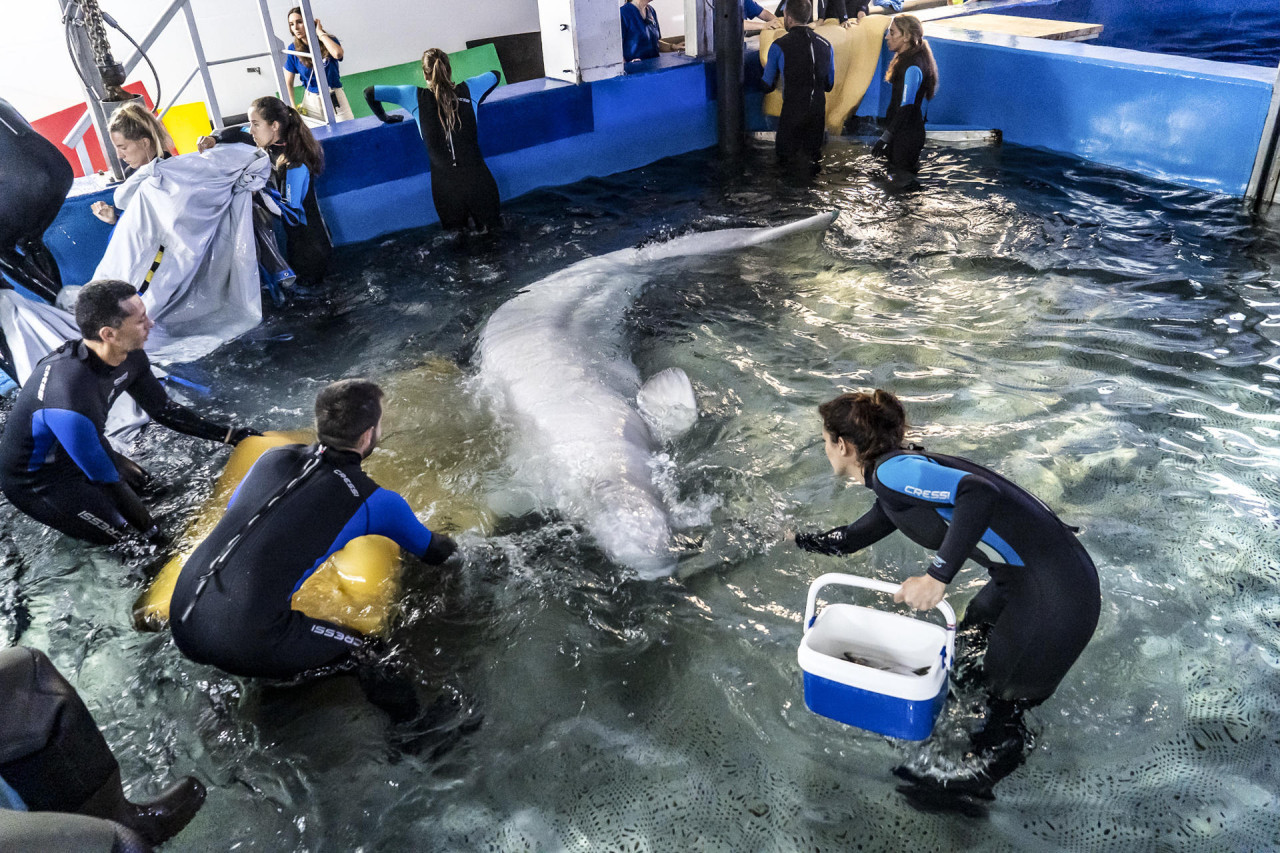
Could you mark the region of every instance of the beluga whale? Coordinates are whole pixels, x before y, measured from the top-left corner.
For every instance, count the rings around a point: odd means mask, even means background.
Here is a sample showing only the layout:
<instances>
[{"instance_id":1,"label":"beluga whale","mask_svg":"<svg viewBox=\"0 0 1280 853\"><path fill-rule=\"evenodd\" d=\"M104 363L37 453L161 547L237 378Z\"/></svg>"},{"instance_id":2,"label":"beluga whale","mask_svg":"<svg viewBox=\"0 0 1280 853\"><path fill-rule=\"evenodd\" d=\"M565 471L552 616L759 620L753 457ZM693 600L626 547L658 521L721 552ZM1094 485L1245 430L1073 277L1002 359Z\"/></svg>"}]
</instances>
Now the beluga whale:
<instances>
[{"instance_id":1,"label":"beluga whale","mask_svg":"<svg viewBox=\"0 0 1280 853\"><path fill-rule=\"evenodd\" d=\"M667 368L643 383L625 343L625 315L662 260L743 249L797 233L825 230L837 215L832 211L774 227L729 229L698 233L582 260L533 284L499 307L486 322L478 343L478 383L512 433L510 456L518 480L528 483L537 499L582 525L609 559L649 580L673 574L679 552L673 545L670 514L654 481L654 462L663 442L673 440L697 421L696 399L688 376L680 368Z\"/></svg>"}]
</instances>

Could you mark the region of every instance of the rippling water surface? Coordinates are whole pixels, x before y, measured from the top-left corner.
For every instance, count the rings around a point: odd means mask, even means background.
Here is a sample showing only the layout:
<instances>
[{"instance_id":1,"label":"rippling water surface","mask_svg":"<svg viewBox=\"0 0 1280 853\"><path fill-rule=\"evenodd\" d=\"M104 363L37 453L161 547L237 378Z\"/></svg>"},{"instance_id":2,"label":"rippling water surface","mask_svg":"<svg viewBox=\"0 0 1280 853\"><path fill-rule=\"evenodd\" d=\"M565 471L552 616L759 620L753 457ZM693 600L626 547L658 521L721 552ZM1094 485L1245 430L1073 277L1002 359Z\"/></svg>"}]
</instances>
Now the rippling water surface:
<instances>
[{"instance_id":1,"label":"rippling water surface","mask_svg":"<svg viewBox=\"0 0 1280 853\"><path fill-rule=\"evenodd\" d=\"M283 428L306 424L315 390L332 378L369 373L392 387L391 434L369 468L385 484L404 490L432 525L466 532L461 566L411 569L397 640L421 667L427 694L443 686L464 693L486 717L482 728L438 760L389 751L384 721L343 678L291 691L243 681L182 659L166 634L134 633L129 618L144 573L138 563L75 545L0 507L7 552L0 570L2 640L44 647L82 690L140 796L153 779L195 773L210 784L209 804L173 846L181 850L809 850L990 849L1246 850L1280 847L1280 523L1276 512L1280 466L1280 233L1242 213L1239 202L1021 149L930 149L925 190L891 197L872 183L864 147L833 147L825 174L803 187L780 182L760 150L744 172L724 171L705 153L525 197L507 206L508 234L466 245L430 229L339 251L330 304L276 314L263 327L184 372L215 390L198 403ZM844 570L895 581L922 569L925 553L897 535L850 559L821 558L777 544L787 528L830 528L867 509L871 493L834 482L823 454L814 406L843 388L891 387L906 400L920 443L989 465L1031 489L1074 525L1100 568L1104 601L1097 635L1055 696L1033 713L1036 749L982 816L920 813L906 806L888 769L927 750L842 726L804 709L795 657L807 584L822 571ZM626 321L631 349L643 375L679 365L693 378L703 416L655 470L694 546L675 579L642 583L609 564L571 522L513 503L506 431L472 390L471 352L485 317L524 286L583 257L692 230L776 223L833 207L842 212L828 235L660 266ZM173 434L147 434L140 458L175 486L159 500L174 524L207 494L226 452ZM953 585L951 600L963 605L985 578L971 565ZM940 742L962 730L968 709L953 702L939 726Z\"/></svg>"}]
</instances>

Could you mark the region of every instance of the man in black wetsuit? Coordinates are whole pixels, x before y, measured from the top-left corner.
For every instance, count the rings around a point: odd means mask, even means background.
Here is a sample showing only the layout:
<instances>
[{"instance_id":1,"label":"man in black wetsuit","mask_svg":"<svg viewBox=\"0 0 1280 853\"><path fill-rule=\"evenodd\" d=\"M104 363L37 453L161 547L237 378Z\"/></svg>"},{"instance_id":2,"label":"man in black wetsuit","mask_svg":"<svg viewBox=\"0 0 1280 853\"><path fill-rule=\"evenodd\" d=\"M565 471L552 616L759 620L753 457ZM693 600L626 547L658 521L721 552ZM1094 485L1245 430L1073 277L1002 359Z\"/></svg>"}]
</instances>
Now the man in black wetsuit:
<instances>
[{"instance_id":1,"label":"man in black wetsuit","mask_svg":"<svg viewBox=\"0 0 1280 853\"><path fill-rule=\"evenodd\" d=\"M38 362L18 396L0 441L0 490L22 512L70 536L97 544L113 544L126 536L130 527L151 539L160 533L135 491L150 479L141 467L112 448L103 433L109 410L121 393L128 393L153 420L178 432L232 445L256 430L215 423L170 400L153 373L143 347L153 325L134 286L119 280L97 280L83 287L76 305L76 322L85 338L68 342Z\"/></svg>"},{"instance_id":2,"label":"man in black wetsuit","mask_svg":"<svg viewBox=\"0 0 1280 853\"><path fill-rule=\"evenodd\" d=\"M784 17L787 33L771 44L763 76L763 85L766 91L772 91L781 75L783 82L783 104L777 129L775 146L779 161L816 164L820 157L825 135L825 93L832 90L835 80L834 52L830 44L806 25L812 13L810 0L789 0Z\"/></svg>"},{"instance_id":3,"label":"man in black wetsuit","mask_svg":"<svg viewBox=\"0 0 1280 853\"><path fill-rule=\"evenodd\" d=\"M381 438L382 391L368 380L351 379L334 383L321 390L316 401L317 444L277 446L260 457L233 496L225 516L186 562L175 588L170 607L172 632L178 648L189 658L243 676L289 679L324 667L324 673L355 668L367 696L400 724L417 716L417 703L410 684L373 660L370 642L354 630L310 617L291 608L292 596L329 556L357 537L373 534L389 537L410 553L431 564L443 563L457 548L449 537L423 527L401 495L378 486L360 467Z\"/></svg>"}]
</instances>

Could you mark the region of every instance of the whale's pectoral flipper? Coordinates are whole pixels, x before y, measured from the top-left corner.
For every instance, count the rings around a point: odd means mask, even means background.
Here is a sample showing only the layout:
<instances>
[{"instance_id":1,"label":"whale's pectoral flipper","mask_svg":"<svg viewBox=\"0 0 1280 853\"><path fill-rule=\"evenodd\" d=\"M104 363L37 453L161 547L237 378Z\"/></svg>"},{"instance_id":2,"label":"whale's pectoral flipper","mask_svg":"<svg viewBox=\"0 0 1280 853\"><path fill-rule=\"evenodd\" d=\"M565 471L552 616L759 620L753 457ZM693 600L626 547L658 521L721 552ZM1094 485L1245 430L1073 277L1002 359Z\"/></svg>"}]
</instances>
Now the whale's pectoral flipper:
<instances>
[{"instance_id":1,"label":"whale's pectoral flipper","mask_svg":"<svg viewBox=\"0 0 1280 853\"><path fill-rule=\"evenodd\" d=\"M637 408L657 437L664 441L674 439L692 427L698 416L696 400L690 380L682 369L673 367L659 372L649 379L637 393Z\"/></svg>"}]
</instances>

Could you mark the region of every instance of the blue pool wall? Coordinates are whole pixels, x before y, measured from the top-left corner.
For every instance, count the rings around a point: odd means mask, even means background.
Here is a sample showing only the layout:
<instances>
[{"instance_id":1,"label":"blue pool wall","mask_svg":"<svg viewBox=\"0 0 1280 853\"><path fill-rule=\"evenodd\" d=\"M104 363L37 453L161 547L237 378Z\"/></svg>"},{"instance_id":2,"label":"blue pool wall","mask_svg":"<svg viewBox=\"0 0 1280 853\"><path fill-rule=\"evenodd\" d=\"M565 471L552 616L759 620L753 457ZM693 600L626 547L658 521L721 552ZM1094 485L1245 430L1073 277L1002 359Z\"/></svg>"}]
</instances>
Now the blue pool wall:
<instances>
[{"instance_id":1,"label":"blue pool wall","mask_svg":"<svg viewBox=\"0 0 1280 853\"><path fill-rule=\"evenodd\" d=\"M479 110L479 133L484 154L505 201L541 187L570 184L587 178L631 170L667 157L713 146L717 139L713 64L666 53L656 59L629 64L621 77L577 85L542 78L497 88ZM370 116L315 131L325 150L326 168L316 185L320 203L335 244L344 245L438 222L432 202L428 160L413 120L387 126ZM81 284L88 281L105 251L112 229L92 216L89 206L97 200L111 201L112 190L83 190L80 180L44 238L58 262L65 284Z\"/></svg>"},{"instance_id":2,"label":"blue pool wall","mask_svg":"<svg viewBox=\"0 0 1280 853\"><path fill-rule=\"evenodd\" d=\"M1006 142L1039 147L1176 183L1239 196L1246 190L1267 117L1277 70L1073 43L986 34L958 35L954 38L929 38L939 69L940 89L929 109L929 123L1000 129Z\"/></svg>"}]
</instances>

